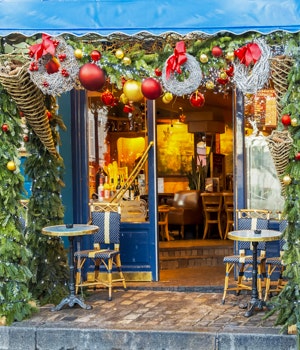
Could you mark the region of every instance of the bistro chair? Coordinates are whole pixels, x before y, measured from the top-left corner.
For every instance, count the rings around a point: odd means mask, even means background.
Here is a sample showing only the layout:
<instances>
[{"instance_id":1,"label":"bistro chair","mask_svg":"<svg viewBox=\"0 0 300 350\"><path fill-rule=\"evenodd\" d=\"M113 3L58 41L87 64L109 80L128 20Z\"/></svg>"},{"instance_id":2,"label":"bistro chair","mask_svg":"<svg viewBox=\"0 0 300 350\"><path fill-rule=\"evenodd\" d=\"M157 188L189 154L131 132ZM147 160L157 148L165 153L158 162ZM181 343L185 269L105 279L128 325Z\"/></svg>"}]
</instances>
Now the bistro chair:
<instances>
[{"instance_id":1,"label":"bistro chair","mask_svg":"<svg viewBox=\"0 0 300 350\"><path fill-rule=\"evenodd\" d=\"M170 210L168 205L161 205L159 206L158 207L158 213L159 221L158 219L159 232L162 240L165 240L169 241L171 240L168 228L168 218L169 210Z\"/></svg>"},{"instance_id":2,"label":"bistro chair","mask_svg":"<svg viewBox=\"0 0 300 350\"><path fill-rule=\"evenodd\" d=\"M238 296L241 290L245 290L250 291L253 286L246 284L247 280L245 277L246 272L252 271L253 259L251 248L251 242L239 241L237 243L238 253L234 255L224 257L223 261L225 265L225 275L224 290L222 300L223 305L225 302L227 291L235 291ZM268 223L270 215L270 212L266 210L237 210L237 229L239 230L268 229ZM262 284L263 276L265 273L265 266L266 242L259 242L257 248L258 252L257 261L257 278L259 299L262 299ZM234 270L236 269L238 275L237 280L234 280ZM230 288L230 276L232 281Z\"/></svg>"},{"instance_id":3,"label":"bistro chair","mask_svg":"<svg viewBox=\"0 0 300 350\"><path fill-rule=\"evenodd\" d=\"M223 238L226 239L230 228L233 228L234 222L234 217L233 213L234 213L233 193L231 192L224 192L223 195L224 206L224 210L226 215L226 226L224 236Z\"/></svg>"},{"instance_id":4,"label":"bistro chair","mask_svg":"<svg viewBox=\"0 0 300 350\"><path fill-rule=\"evenodd\" d=\"M266 277L265 292L265 296L264 300L267 301L270 296L274 293L279 293L284 286L285 282L283 278L283 274L285 266L283 259L284 247L286 243L286 240L282 238L280 241L280 247L279 256L272 257L266 258ZM282 220L279 225L279 231L284 232L287 226L287 220ZM272 280L274 281L272 285Z\"/></svg>"},{"instance_id":5,"label":"bistro chair","mask_svg":"<svg viewBox=\"0 0 300 350\"><path fill-rule=\"evenodd\" d=\"M126 284L124 276L121 269L120 246L120 213L108 211L105 212L91 211L91 224L99 226L99 231L94 234L94 249L77 251L74 255L77 262L76 281L76 294L79 287L93 287L95 288L100 285L103 285L108 288L108 300L112 301L112 285L117 282L122 282L124 288L126 291ZM89 275L84 281L82 270L84 266L87 267L93 262L94 270L93 279ZM113 269L114 265L118 271L119 278L113 278ZM104 273L100 272L102 266L106 272L107 278L104 278Z\"/></svg>"},{"instance_id":6,"label":"bistro chair","mask_svg":"<svg viewBox=\"0 0 300 350\"><path fill-rule=\"evenodd\" d=\"M221 240L223 237L222 232L221 221L222 201L223 197L222 193L212 192L202 192L201 195L205 220L205 224L203 236L203 239L205 239L207 235L210 225L215 224L213 225L217 224L218 228L218 230Z\"/></svg>"}]
</instances>

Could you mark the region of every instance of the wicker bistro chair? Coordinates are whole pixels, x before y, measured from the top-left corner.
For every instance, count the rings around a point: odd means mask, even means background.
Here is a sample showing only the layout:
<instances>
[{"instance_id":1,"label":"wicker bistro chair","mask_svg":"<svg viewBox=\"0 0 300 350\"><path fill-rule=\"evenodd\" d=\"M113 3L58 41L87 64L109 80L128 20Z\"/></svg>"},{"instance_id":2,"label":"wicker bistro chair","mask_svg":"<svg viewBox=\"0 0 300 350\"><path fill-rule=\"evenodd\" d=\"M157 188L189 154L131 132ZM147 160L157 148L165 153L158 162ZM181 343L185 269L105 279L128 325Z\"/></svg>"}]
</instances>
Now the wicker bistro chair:
<instances>
[{"instance_id":1,"label":"wicker bistro chair","mask_svg":"<svg viewBox=\"0 0 300 350\"><path fill-rule=\"evenodd\" d=\"M266 262L266 275L265 292L265 296L264 300L267 301L271 294L275 293L279 293L283 287L285 283L283 279L283 274L285 267L284 263L282 258L286 241L285 239L281 239L279 243L280 245L280 249L279 256L271 257L267 258L265 264ZM287 226L287 221L284 220L279 223L279 231L284 232ZM271 281L275 277L275 282L272 286Z\"/></svg>"},{"instance_id":2,"label":"wicker bistro chair","mask_svg":"<svg viewBox=\"0 0 300 350\"><path fill-rule=\"evenodd\" d=\"M227 291L236 291L237 296L242 290L251 290L252 286L246 284L245 273L252 269L253 261L253 257L251 251L251 242L247 242L241 241L242 242L237 242L238 254L224 257L223 261L226 267L224 289L222 300L223 305L225 302ZM269 214L270 215L269 211L263 210L237 210L237 230L258 229L268 229ZM265 274L266 246L266 242L259 242L257 249L258 250L257 263L257 277L259 298L262 299L262 285L263 275ZM234 278L234 268L237 268L238 274L237 281L232 282L233 286L229 288L231 272Z\"/></svg>"},{"instance_id":3,"label":"wicker bistro chair","mask_svg":"<svg viewBox=\"0 0 300 350\"><path fill-rule=\"evenodd\" d=\"M94 234L94 249L90 250L78 250L74 255L77 262L76 281L76 294L79 287L92 286L95 288L99 285L103 285L108 288L108 300L112 301L112 287L115 282L122 282L124 288L126 291L126 284L124 276L121 269L121 263L119 246L120 242L119 240L120 232L120 213L107 211L105 212L91 211L91 220L92 224L99 226L99 231ZM82 268L84 264L90 262L91 259L93 261L95 268L94 277L93 279L87 278L87 280L83 281L82 276ZM100 274L100 267L103 265L107 273L107 279L103 278L102 274ZM113 278L112 270L115 265L119 273L119 278Z\"/></svg>"}]
</instances>

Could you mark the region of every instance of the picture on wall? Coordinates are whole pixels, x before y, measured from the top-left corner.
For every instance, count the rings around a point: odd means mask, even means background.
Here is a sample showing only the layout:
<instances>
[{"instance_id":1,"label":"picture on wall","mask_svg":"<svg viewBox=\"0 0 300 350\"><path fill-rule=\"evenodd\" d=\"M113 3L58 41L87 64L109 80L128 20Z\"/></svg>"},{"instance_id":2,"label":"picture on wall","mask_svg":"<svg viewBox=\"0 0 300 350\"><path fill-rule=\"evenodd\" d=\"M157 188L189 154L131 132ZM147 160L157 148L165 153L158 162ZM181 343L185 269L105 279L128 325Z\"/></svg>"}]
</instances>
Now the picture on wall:
<instances>
[{"instance_id":1,"label":"picture on wall","mask_svg":"<svg viewBox=\"0 0 300 350\"><path fill-rule=\"evenodd\" d=\"M187 125L182 123L175 123L172 125L157 125L157 160L158 174L160 177L173 176L184 176L191 170L192 158L194 155L194 135L188 132Z\"/></svg>"}]
</instances>

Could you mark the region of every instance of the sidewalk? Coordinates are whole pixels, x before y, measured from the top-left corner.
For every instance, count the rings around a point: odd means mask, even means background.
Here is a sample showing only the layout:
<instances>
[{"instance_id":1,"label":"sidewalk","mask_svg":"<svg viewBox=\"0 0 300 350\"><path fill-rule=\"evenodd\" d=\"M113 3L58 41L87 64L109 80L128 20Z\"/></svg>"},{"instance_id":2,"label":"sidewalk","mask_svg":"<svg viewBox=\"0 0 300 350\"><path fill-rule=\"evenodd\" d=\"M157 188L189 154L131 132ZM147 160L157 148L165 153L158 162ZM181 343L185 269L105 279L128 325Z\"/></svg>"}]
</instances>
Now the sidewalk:
<instances>
[{"instance_id":1,"label":"sidewalk","mask_svg":"<svg viewBox=\"0 0 300 350\"><path fill-rule=\"evenodd\" d=\"M112 302L107 302L107 291L102 290L90 293L85 302L93 306L93 310L84 310L76 306L72 308L67 307L59 311L51 312L52 305L47 305L41 308L39 313L34 315L31 319L16 323L9 327L0 327L0 350L7 350L72 350L92 350L96 349L107 350L178 350L271 350L296 350L296 335L280 335L280 327L273 327L276 315L266 320L262 320L266 311L259 311L249 318L244 317L245 310L239 309L239 304L246 300L250 300L250 295L241 294L239 297L234 294L228 294L225 305L221 305L222 291L222 286L191 286L178 286L165 280L164 282L140 283L128 283L128 290L115 289ZM208 268L201 274L218 275Z\"/></svg>"}]
</instances>

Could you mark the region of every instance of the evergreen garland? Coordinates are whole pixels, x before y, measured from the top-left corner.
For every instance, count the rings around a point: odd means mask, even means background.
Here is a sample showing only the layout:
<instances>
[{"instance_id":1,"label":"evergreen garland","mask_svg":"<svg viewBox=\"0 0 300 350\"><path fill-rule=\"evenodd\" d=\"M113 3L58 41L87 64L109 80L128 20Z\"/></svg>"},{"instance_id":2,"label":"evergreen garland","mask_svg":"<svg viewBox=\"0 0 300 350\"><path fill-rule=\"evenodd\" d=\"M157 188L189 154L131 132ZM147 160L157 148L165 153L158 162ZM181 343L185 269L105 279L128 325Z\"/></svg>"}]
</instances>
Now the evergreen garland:
<instances>
[{"instance_id":1,"label":"evergreen garland","mask_svg":"<svg viewBox=\"0 0 300 350\"><path fill-rule=\"evenodd\" d=\"M0 217L0 314L1 324L9 325L14 321L20 321L30 316L35 309L35 304L27 286L32 275L28 267L28 262L31 256L31 252L26 246L26 242L22 228L21 219L24 215L20 201L22 192L24 194L24 178L20 172L20 162L18 154L18 149L21 145L22 131L19 114L16 105L2 87L0 87L0 131L1 135L0 140L0 179L1 183L0 190L0 204L1 208ZM4 125L8 128L6 132L3 128ZM8 168L8 162L10 162L10 170Z\"/></svg>"},{"instance_id":2,"label":"evergreen garland","mask_svg":"<svg viewBox=\"0 0 300 350\"><path fill-rule=\"evenodd\" d=\"M288 79L289 86L287 91L282 100L284 107L282 113L290 114L291 118L298 121L288 128L293 140L293 147L290 153L290 157L289 164L284 175L289 175L291 179L291 183L286 186L286 197L284 211L284 217L288 222L288 226L284 232L284 236L286 243L283 258L286 268L283 275L287 278L287 283L279 294L271 299L273 309L268 313L266 318L278 311L278 316L275 325L282 325L282 332L286 332L291 325L297 325L298 335L300 330L300 230L300 161L296 159L296 155L300 152L300 107L299 103L300 97L300 62L298 50L298 45L293 46L290 41L290 47L296 49L294 55L295 63L289 74ZM299 335L298 337L298 348L300 348Z\"/></svg>"},{"instance_id":3,"label":"evergreen garland","mask_svg":"<svg viewBox=\"0 0 300 350\"><path fill-rule=\"evenodd\" d=\"M62 180L64 168L64 164L62 158L57 158L50 154L29 126L29 141L27 144L27 150L29 155L25 162L25 172L32 180L32 195L29 201L28 210L27 242L33 253L33 257L30 261L29 266L33 276L30 282L30 289L32 293L39 301L42 305L48 303L57 303L68 293L67 282L69 275L66 252L64 249L62 238L56 237L46 236L41 233L43 227L53 225L62 224L64 216L64 208L62 204L61 193L61 187L64 185ZM57 125L64 129L66 128L56 111L57 107L55 98L47 96L45 101L49 116L54 141L56 145L59 143L59 135L57 129Z\"/></svg>"}]
</instances>

